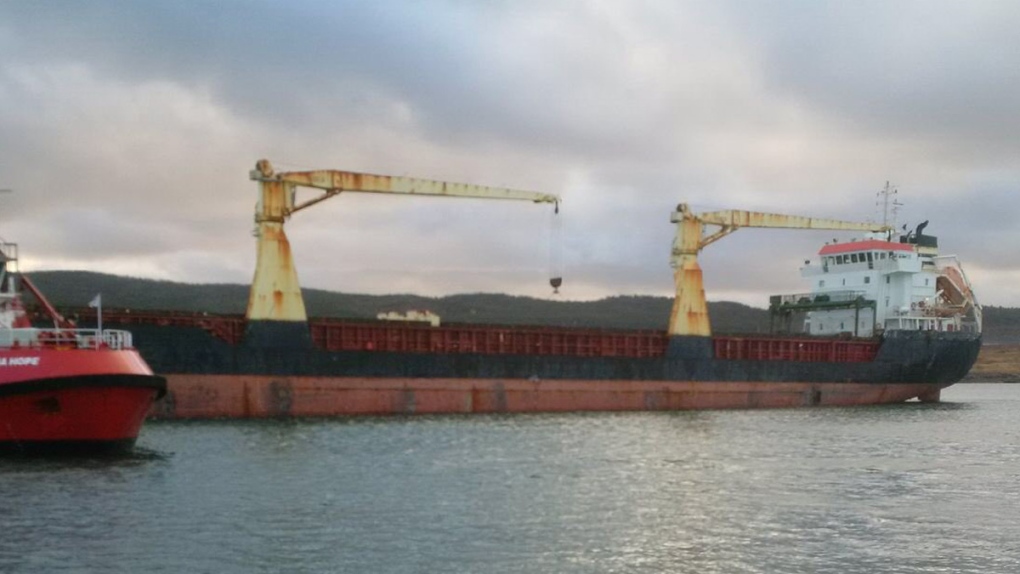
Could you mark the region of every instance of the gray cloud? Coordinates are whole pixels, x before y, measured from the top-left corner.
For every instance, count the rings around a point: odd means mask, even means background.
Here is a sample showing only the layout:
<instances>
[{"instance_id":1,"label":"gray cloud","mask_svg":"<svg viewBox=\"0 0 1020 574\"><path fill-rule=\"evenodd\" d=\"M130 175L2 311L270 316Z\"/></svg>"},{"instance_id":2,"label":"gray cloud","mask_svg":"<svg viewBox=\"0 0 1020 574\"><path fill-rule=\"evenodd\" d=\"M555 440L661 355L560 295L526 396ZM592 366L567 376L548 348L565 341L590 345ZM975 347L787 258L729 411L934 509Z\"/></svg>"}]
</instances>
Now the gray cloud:
<instances>
[{"instance_id":1,"label":"gray cloud","mask_svg":"<svg viewBox=\"0 0 1020 574\"><path fill-rule=\"evenodd\" d=\"M762 64L769 72L768 85L794 100L834 118L855 131L865 130L893 138L906 138L944 145L943 137L955 139L957 157L969 163L981 155L993 161L1017 150L1015 134L1020 118L1011 113L1020 84L1020 41L1015 32L1020 16L1020 4L983 1L962 3L913 1L891 2L866 1L849 4L786 2L744 6L733 12L748 34L761 49ZM997 159L986 156L994 151Z\"/></svg>"}]
</instances>

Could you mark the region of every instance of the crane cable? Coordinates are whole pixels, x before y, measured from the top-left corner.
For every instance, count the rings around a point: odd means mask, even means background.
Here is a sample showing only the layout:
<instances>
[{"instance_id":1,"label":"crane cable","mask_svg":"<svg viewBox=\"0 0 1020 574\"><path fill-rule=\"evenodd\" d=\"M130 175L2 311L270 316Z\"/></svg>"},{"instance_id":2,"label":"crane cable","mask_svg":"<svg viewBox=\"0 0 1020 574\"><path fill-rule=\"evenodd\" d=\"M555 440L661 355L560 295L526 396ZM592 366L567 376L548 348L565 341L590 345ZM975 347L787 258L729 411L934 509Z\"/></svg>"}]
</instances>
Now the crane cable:
<instances>
[{"instance_id":1,"label":"crane cable","mask_svg":"<svg viewBox=\"0 0 1020 574\"><path fill-rule=\"evenodd\" d=\"M562 221L559 215L559 202L556 202L550 223L550 239L549 268L550 276L549 283L553 290L554 295L559 294L559 288L562 284Z\"/></svg>"}]
</instances>

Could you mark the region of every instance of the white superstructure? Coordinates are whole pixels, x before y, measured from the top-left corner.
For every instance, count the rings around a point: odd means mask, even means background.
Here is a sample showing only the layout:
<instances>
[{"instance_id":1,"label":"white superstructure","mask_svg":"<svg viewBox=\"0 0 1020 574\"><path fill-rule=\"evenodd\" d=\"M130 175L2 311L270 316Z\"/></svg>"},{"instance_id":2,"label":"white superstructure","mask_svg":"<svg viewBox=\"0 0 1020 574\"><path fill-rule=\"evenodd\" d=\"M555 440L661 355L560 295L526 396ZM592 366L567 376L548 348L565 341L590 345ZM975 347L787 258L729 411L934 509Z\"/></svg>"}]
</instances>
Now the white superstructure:
<instances>
[{"instance_id":1,"label":"white superstructure","mask_svg":"<svg viewBox=\"0 0 1020 574\"><path fill-rule=\"evenodd\" d=\"M922 234L925 223L911 233L895 239L885 234L870 234L862 239L828 243L820 250L818 262L806 262L800 274L811 283L811 293L773 297L772 310L782 313L805 312L804 331L812 335L846 335L869 337L887 330L981 331L981 309L956 256L939 256L936 237Z\"/></svg>"}]
</instances>

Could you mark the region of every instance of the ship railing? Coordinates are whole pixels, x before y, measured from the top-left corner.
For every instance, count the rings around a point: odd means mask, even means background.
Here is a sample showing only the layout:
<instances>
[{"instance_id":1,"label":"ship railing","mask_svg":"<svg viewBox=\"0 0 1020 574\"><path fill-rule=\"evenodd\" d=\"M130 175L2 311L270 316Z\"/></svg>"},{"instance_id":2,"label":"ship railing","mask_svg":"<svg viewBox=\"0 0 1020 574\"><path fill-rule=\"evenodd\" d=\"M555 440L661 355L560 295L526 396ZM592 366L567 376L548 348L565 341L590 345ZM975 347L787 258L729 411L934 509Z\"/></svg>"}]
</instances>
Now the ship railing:
<instances>
[{"instance_id":1,"label":"ship railing","mask_svg":"<svg viewBox=\"0 0 1020 574\"><path fill-rule=\"evenodd\" d=\"M982 330L980 321L962 321L960 325L960 329L965 332L980 333Z\"/></svg>"},{"instance_id":2,"label":"ship railing","mask_svg":"<svg viewBox=\"0 0 1020 574\"><path fill-rule=\"evenodd\" d=\"M97 329L53 329L31 328L0 329L0 348L15 347L29 347L91 349L108 349L117 350L133 348L132 334L127 331L105 329L101 332Z\"/></svg>"},{"instance_id":3,"label":"ship railing","mask_svg":"<svg viewBox=\"0 0 1020 574\"><path fill-rule=\"evenodd\" d=\"M845 290L843 291L833 291L829 292L776 295L770 297L770 305L775 306L808 305L819 303L848 303L864 297L868 294L864 291Z\"/></svg>"},{"instance_id":4,"label":"ship railing","mask_svg":"<svg viewBox=\"0 0 1020 574\"><path fill-rule=\"evenodd\" d=\"M103 345L112 349L119 350L133 347L132 335L129 331L105 329L101 334L100 339Z\"/></svg>"},{"instance_id":5,"label":"ship railing","mask_svg":"<svg viewBox=\"0 0 1020 574\"><path fill-rule=\"evenodd\" d=\"M958 331L977 332L975 324L961 322L958 317L943 317L912 314L905 314L897 316L890 317L885 320L885 330L890 331L894 330L923 331Z\"/></svg>"}]
</instances>

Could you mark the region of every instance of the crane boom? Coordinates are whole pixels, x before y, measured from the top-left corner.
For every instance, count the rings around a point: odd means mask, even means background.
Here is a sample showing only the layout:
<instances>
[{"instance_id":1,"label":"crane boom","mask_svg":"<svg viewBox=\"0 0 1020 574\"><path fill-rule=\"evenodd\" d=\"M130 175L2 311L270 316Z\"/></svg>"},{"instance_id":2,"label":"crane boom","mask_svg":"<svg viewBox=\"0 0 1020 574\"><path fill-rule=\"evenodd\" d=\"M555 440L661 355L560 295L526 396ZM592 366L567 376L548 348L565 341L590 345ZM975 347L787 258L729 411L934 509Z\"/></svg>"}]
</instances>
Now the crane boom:
<instances>
[{"instance_id":1,"label":"crane boom","mask_svg":"<svg viewBox=\"0 0 1020 574\"><path fill-rule=\"evenodd\" d=\"M695 216L704 223L722 226L743 227L772 228L820 229L833 230L881 231L887 228L879 224L854 222L839 220L737 210L725 210L705 213Z\"/></svg>"},{"instance_id":2,"label":"crane boom","mask_svg":"<svg viewBox=\"0 0 1020 574\"><path fill-rule=\"evenodd\" d=\"M669 322L669 335L686 335L709 336L711 332L703 284L702 272L697 260L699 252L706 246L743 227L890 232L892 228L882 224L857 222L738 210L726 210L695 214L687 204L681 203L671 215L671 222L678 225L671 255L671 265L674 269L676 294ZM720 229L708 233L708 226L716 226Z\"/></svg>"},{"instance_id":3,"label":"crane boom","mask_svg":"<svg viewBox=\"0 0 1020 574\"><path fill-rule=\"evenodd\" d=\"M263 321L299 323L307 323L307 317L288 241L282 225L294 213L344 192L384 193L389 194L528 201L538 203L553 203L558 210L560 199L557 195L498 187L492 187L415 178L379 175L336 170L319 170L276 173L268 160L257 161L255 169L250 172L250 178L260 183L260 197L255 209L256 235L258 239L257 263L247 313L250 334L252 322ZM296 187L305 187L323 190L321 195L300 203L296 201Z\"/></svg>"},{"instance_id":4,"label":"crane boom","mask_svg":"<svg viewBox=\"0 0 1020 574\"><path fill-rule=\"evenodd\" d=\"M281 180L292 184L329 190L338 193L344 191L431 196L516 200L532 201L536 203L559 203L559 197L555 195L507 188L484 186L407 177L385 176L345 171L326 171L296 172L281 175Z\"/></svg>"},{"instance_id":5,"label":"crane boom","mask_svg":"<svg viewBox=\"0 0 1020 574\"><path fill-rule=\"evenodd\" d=\"M282 216L287 217L300 210L311 206L343 192L353 192L429 196L530 201L536 203L550 203L558 205L561 200L558 195L509 188L485 186L408 177L380 175L338 170L321 170L275 173L268 160L260 160L250 174L252 179L263 182L282 182L289 192L283 197ZM306 187L326 190L322 195L298 204L293 192L295 187ZM262 217L279 217L280 214L263 213Z\"/></svg>"}]
</instances>

